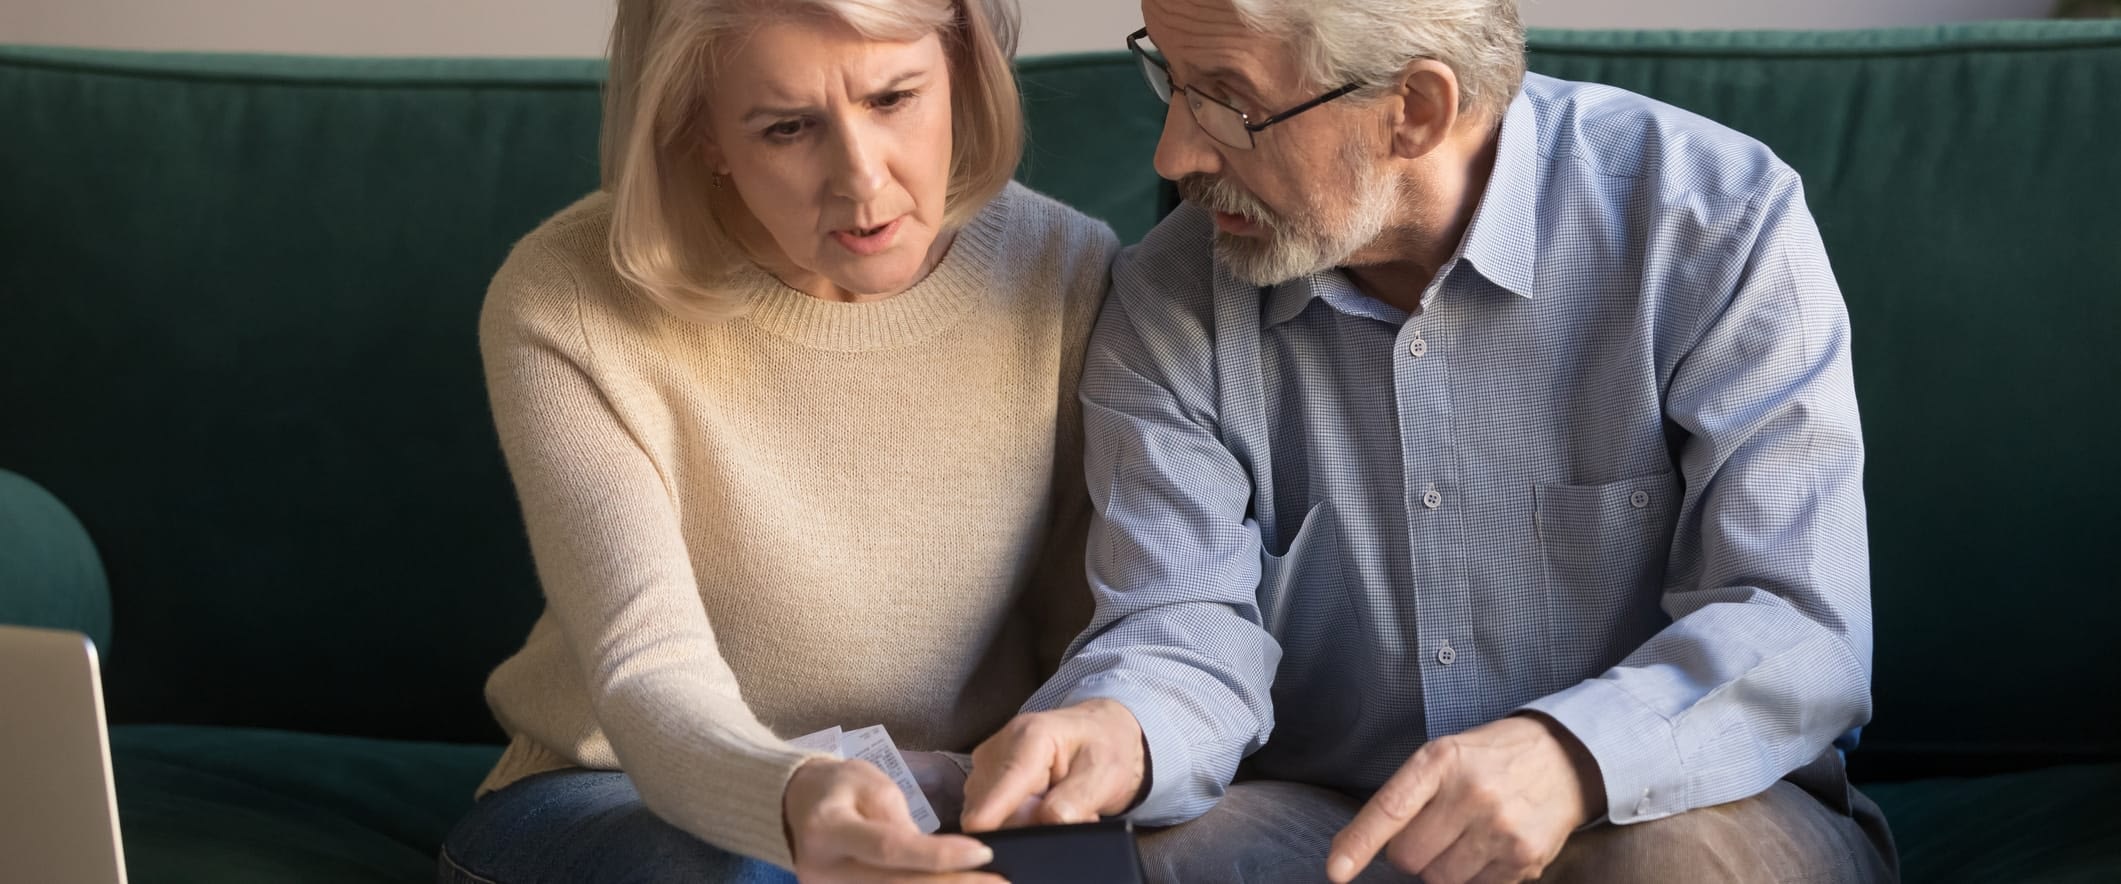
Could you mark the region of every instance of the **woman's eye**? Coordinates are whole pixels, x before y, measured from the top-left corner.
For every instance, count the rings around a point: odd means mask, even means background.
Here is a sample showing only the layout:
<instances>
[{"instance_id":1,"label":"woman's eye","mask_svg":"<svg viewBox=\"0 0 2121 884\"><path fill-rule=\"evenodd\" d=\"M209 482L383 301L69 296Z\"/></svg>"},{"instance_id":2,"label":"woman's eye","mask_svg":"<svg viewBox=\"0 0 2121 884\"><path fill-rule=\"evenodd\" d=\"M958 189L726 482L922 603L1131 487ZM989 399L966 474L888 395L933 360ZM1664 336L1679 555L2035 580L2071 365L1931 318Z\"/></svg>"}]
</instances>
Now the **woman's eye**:
<instances>
[{"instance_id":1,"label":"woman's eye","mask_svg":"<svg viewBox=\"0 0 2121 884\"><path fill-rule=\"evenodd\" d=\"M772 125L764 130L764 134L770 139L779 140L789 140L801 134L805 128L803 120L787 120Z\"/></svg>"},{"instance_id":2,"label":"woman's eye","mask_svg":"<svg viewBox=\"0 0 2121 884\"><path fill-rule=\"evenodd\" d=\"M893 110L910 103L915 97L915 93L909 90L902 90L886 94L875 100L875 107L884 110Z\"/></svg>"}]
</instances>

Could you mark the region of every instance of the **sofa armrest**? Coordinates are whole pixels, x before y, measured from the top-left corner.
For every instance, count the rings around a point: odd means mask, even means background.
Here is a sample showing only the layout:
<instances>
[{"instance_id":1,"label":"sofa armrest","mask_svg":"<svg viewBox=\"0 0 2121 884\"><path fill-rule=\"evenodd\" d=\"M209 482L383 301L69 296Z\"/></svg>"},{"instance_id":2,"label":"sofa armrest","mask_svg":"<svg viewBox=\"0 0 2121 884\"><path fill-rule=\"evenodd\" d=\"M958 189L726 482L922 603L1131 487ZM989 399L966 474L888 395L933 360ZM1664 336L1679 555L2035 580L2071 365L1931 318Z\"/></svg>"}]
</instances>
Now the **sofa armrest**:
<instances>
[{"instance_id":1,"label":"sofa armrest","mask_svg":"<svg viewBox=\"0 0 2121 884\"><path fill-rule=\"evenodd\" d=\"M84 527L64 504L36 483L14 473L0 469L0 623L77 630L88 635L102 653L108 654L111 629L111 605L106 576L98 553Z\"/></svg>"}]
</instances>

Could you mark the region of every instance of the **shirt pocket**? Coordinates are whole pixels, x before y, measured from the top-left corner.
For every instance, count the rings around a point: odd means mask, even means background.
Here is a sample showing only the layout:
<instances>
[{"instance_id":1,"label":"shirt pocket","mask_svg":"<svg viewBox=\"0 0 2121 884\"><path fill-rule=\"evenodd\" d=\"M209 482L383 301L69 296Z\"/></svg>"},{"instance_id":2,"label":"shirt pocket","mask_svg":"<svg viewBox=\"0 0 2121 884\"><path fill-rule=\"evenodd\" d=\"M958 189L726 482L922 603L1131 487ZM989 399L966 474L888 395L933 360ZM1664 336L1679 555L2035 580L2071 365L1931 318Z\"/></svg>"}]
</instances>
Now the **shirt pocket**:
<instances>
[{"instance_id":1,"label":"shirt pocket","mask_svg":"<svg viewBox=\"0 0 2121 884\"><path fill-rule=\"evenodd\" d=\"M1547 595L1547 633L1558 683L1567 684L1596 675L1617 662L1668 623L1660 602L1682 493L1677 473L1668 472L1597 485L1541 485L1536 488L1535 524L1542 556Z\"/></svg>"},{"instance_id":2,"label":"shirt pocket","mask_svg":"<svg viewBox=\"0 0 2121 884\"><path fill-rule=\"evenodd\" d=\"M1259 602L1264 625L1284 651L1272 689L1277 721L1273 739L1282 744L1311 742L1321 735L1345 732L1354 725L1358 705L1347 693L1375 674L1362 671L1372 658L1369 636L1348 593L1336 514L1330 503L1320 502L1309 511L1287 550L1277 555L1262 546Z\"/></svg>"}]
</instances>

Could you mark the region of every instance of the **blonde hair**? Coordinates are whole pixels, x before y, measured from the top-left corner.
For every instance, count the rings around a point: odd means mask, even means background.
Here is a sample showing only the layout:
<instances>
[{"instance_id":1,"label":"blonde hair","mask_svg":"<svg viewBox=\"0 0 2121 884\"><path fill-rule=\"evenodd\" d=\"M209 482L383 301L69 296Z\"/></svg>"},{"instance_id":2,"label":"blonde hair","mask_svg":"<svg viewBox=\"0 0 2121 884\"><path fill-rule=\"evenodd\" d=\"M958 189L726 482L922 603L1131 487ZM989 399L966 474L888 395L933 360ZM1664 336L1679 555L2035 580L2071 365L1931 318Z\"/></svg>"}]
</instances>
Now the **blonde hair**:
<instances>
[{"instance_id":1,"label":"blonde hair","mask_svg":"<svg viewBox=\"0 0 2121 884\"><path fill-rule=\"evenodd\" d=\"M944 222L947 230L963 225L1007 185L1019 160L1023 139L1022 111L1011 64L1019 22L1014 0L619 0L611 38L600 144L602 189L612 194L610 255L618 274L640 293L677 316L711 323L735 315L743 307L727 292L730 279L751 257L727 232L734 227L722 220L747 211L732 189L716 189L701 148L705 134L708 87L723 42L767 21L806 15L830 15L872 40L907 41L938 33L950 60L952 145Z\"/></svg>"}]
</instances>

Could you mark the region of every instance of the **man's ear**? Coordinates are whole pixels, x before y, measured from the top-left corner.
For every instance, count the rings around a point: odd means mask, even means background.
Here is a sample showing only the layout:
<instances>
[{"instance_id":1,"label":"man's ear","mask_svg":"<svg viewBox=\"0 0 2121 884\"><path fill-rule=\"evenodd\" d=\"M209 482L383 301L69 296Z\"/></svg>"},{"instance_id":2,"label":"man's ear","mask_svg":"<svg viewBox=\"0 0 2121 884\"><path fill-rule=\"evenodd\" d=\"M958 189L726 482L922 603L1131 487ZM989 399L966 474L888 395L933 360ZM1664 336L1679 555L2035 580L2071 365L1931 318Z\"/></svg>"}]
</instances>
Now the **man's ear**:
<instances>
[{"instance_id":1,"label":"man's ear","mask_svg":"<svg viewBox=\"0 0 2121 884\"><path fill-rule=\"evenodd\" d=\"M1432 59L1416 59L1403 68L1386 100L1390 108L1391 146L1394 157L1409 159L1425 156L1446 140L1459 121L1460 88L1455 74L1447 65Z\"/></svg>"}]
</instances>

